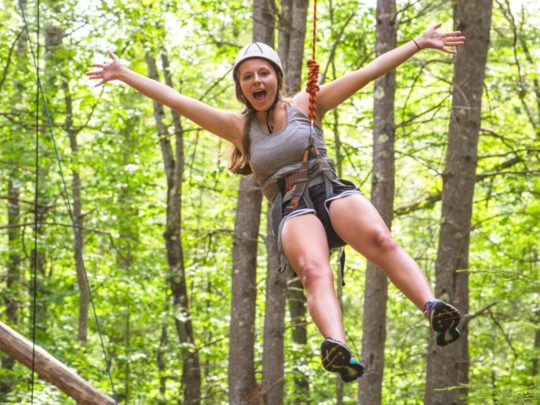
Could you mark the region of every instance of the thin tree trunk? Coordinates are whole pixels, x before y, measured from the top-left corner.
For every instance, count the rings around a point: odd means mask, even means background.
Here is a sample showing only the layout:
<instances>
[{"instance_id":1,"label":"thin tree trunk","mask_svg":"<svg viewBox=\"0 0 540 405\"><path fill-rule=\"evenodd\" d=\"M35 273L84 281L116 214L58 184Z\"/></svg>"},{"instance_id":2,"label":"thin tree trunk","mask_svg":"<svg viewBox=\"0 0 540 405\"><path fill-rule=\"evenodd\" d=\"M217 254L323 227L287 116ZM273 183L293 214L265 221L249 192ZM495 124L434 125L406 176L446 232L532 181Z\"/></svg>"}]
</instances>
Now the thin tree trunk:
<instances>
[{"instance_id":1,"label":"thin tree trunk","mask_svg":"<svg viewBox=\"0 0 540 405\"><path fill-rule=\"evenodd\" d=\"M81 183L79 171L73 168L72 173L73 218L76 228L74 231L74 256L76 267L77 281L79 292L79 308L78 339L85 348L87 344L88 316L89 304L89 293L87 288L83 257L84 242L82 209L81 188ZM64 96L66 111L66 117L65 126L70 142L71 152L73 160L77 161L79 149L78 143L77 134L73 127L72 116L72 99L68 82L69 78L65 77L62 85L64 92Z\"/></svg>"},{"instance_id":2,"label":"thin tree trunk","mask_svg":"<svg viewBox=\"0 0 540 405\"><path fill-rule=\"evenodd\" d=\"M282 0L282 13L280 17L280 27L279 54L285 67L285 85L292 95L300 91L301 85L301 75L304 58L304 43L306 31L307 10L309 5L309 1L303 0ZM294 343L307 350L312 350L306 347L307 339L306 321L307 311L306 299L303 291L303 287L297 278L288 286L287 297L292 324L292 336ZM295 395L300 398L309 398L309 378L302 372L298 371L294 373Z\"/></svg>"},{"instance_id":3,"label":"thin tree trunk","mask_svg":"<svg viewBox=\"0 0 540 405\"><path fill-rule=\"evenodd\" d=\"M88 315L89 305L89 296L83 260L83 250L84 244L80 174L76 169L72 169L72 214L75 227L73 231L74 258L79 294L79 303L78 340L85 348L87 344ZM65 127L70 143L72 160L77 161L79 149L78 144L77 133L73 126L72 98L69 86L69 72L65 72L61 77L61 86L64 93L64 100L66 113L65 122ZM46 51L50 61L61 66L66 61L62 57L57 55L57 51L63 46L64 29L57 25L56 18L46 27ZM51 5L54 13L60 14L59 2L54 1Z\"/></svg>"},{"instance_id":4,"label":"thin tree trunk","mask_svg":"<svg viewBox=\"0 0 540 405\"><path fill-rule=\"evenodd\" d=\"M466 44L458 51L454 69L452 110L443 182L441 224L436 265L436 295L454 304L464 316L468 311L468 254L477 160L477 149L481 116L482 89L484 78L489 40L492 5L492 0L481 0L475 1L457 0L457 29L461 30L467 39ZM431 338L428 355L427 381L424 400L426 404L453 404L466 403L469 364L467 331L465 326L459 341L440 349ZM459 387L459 389L446 390L450 387Z\"/></svg>"},{"instance_id":5,"label":"thin tree trunk","mask_svg":"<svg viewBox=\"0 0 540 405\"><path fill-rule=\"evenodd\" d=\"M279 264L276 241L273 232L271 210L267 209L267 235L266 239L267 257L267 272L265 302L263 354L262 387L264 404L283 404L284 388L284 327L286 290L287 286L285 277L278 273ZM273 0L254 0L254 22L262 21L254 26L253 40L261 41L273 46L274 42L275 14L275 5Z\"/></svg>"},{"instance_id":6,"label":"thin tree trunk","mask_svg":"<svg viewBox=\"0 0 540 405\"><path fill-rule=\"evenodd\" d=\"M256 404L261 402L261 392L256 380L254 360L256 297L257 242L260 222L262 197L262 193L253 176L241 177L237 203L237 213L235 223L233 252L231 319L230 325L228 375L229 391L229 402L234 405L241 404ZM252 39L273 46L274 38L274 27L273 2L266 0L253 0L253 6Z\"/></svg>"},{"instance_id":7,"label":"thin tree trunk","mask_svg":"<svg viewBox=\"0 0 540 405\"><path fill-rule=\"evenodd\" d=\"M338 178L342 178L342 168L343 164L342 145L339 132L339 107L337 107L332 110L333 120L332 128L334 140L335 152L335 167ZM337 298L342 312L343 317L345 317L345 312L343 306L344 273L345 269L344 268L342 272L338 272L336 287ZM344 405L344 381L336 374L336 405ZM329 17L330 23L333 27L335 23L335 8L332 0L329 0ZM332 76L333 80L337 79L336 74L335 57L330 58L329 65L332 69ZM323 74L319 81L322 86L326 78Z\"/></svg>"},{"instance_id":8,"label":"thin tree trunk","mask_svg":"<svg viewBox=\"0 0 540 405\"><path fill-rule=\"evenodd\" d=\"M14 325L18 325L19 320L20 296L16 292L20 288L21 278L20 267L22 259L19 252L21 251L20 241L21 233L18 227L8 228L8 258L7 288L10 294L5 297L6 310L6 314L10 322ZM20 223L20 189L18 185L19 179L19 174L17 170L10 170L8 176L8 224L13 225ZM16 47L17 68L22 68L24 55L26 51L26 34L24 31L17 40ZM4 367L10 368L7 362ZM23 1L23 7L25 7L25 2Z\"/></svg>"},{"instance_id":9,"label":"thin tree trunk","mask_svg":"<svg viewBox=\"0 0 540 405\"><path fill-rule=\"evenodd\" d=\"M20 281L20 270L21 258L19 253L20 249L20 228L16 227L8 228L9 263L7 271L7 290L9 294L5 296L6 314L8 318L14 325L18 324L19 316L19 300L16 291L19 287ZM8 224L13 225L20 223L20 189L15 185L17 180L14 172L11 172L8 184Z\"/></svg>"},{"instance_id":10,"label":"thin tree trunk","mask_svg":"<svg viewBox=\"0 0 540 405\"><path fill-rule=\"evenodd\" d=\"M21 281L21 275L20 270L21 258L19 253L20 249L20 227L13 226L8 229L8 262L6 280L6 284L7 290L4 298L4 302L6 307L6 314L8 319L12 325L18 325L19 317L20 299L19 292ZM15 225L20 223L20 191L16 184L17 179L15 171L10 171L8 182L8 225ZM2 400L4 394L10 392L12 387L16 381L14 377L8 373L4 373L0 378L0 400ZM4 370L12 370L16 361L11 357L2 357L1 365Z\"/></svg>"},{"instance_id":11,"label":"thin tree trunk","mask_svg":"<svg viewBox=\"0 0 540 405\"><path fill-rule=\"evenodd\" d=\"M139 235L137 225L132 219L138 217L137 208L132 205L133 189L130 173L124 173L122 181L123 186L120 188L117 202L118 210L125 215L119 217L118 228L119 236L117 254L116 259L118 268L123 270L126 278L130 280L131 274L131 269L135 261L134 253L137 248L137 244L139 240ZM128 404L130 403L130 393L131 371L130 363L131 349L131 316L132 300L128 299L125 303L124 312L124 328L122 334L124 341L124 350L123 359L118 360L118 369L123 368L124 375L123 380L124 383L123 392L119 394L119 401ZM133 162L133 148L137 140L133 135L134 129L129 120L123 130L122 157L122 168Z\"/></svg>"},{"instance_id":12,"label":"thin tree trunk","mask_svg":"<svg viewBox=\"0 0 540 405\"><path fill-rule=\"evenodd\" d=\"M264 404L277 405L283 404L284 388L284 324L287 281L285 276L278 273L279 261L276 251L277 251L276 239L273 234L272 221L270 213L267 217L267 235L266 242L268 254L267 261L266 300L264 323L263 368L263 377L262 379Z\"/></svg>"},{"instance_id":13,"label":"thin tree trunk","mask_svg":"<svg viewBox=\"0 0 540 405\"><path fill-rule=\"evenodd\" d=\"M162 405L166 405L165 397L167 386L167 379L165 374L166 368L166 361L165 357L166 349L168 341L168 330L165 318L161 326L161 332L159 345L156 357L157 364L159 376L159 390L161 398L160 397L159 404ZM168 302L166 305L166 311L168 306Z\"/></svg>"},{"instance_id":14,"label":"thin tree trunk","mask_svg":"<svg viewBox=\"0 0 540 405\"><path fill-rule=\"evenodd\" d=\"M535 353L531 361L531 376L535 378L538 374L539 355L540 351L540 329L537 329L535 333L534 348L535 349L534 353ZM540 311L536 311L535 316L536 320L536 324L540 324Z\"/></svg>"},{"instance_id":15,"label":"thin tree trunk","mask_svg":"<svg viewBox=\"0 0 540 405\"><path fill-rule=\"evenodd\" d=\"M229 382L229 404L258 404L254 360L256 288L256 266L258 237L261 209L262 194L253 176L248 176L241 179L237 207L237 212L235 225L233 251L232 294L230 332L228 376Z\"/></svg>"},{"instance_id":16,"label":"thin tree trunk","mask_svg":"<svg viewBox=\"0 0 540 405\"><path fill-rule=\"evenodd\" d=\"M384 358L386 331L386 316L388 281L386 275L372 263L368 262L365 282L362 351L362 358L366 368L364 377L360 380L358 398L359 404L372 405L380 404L382 400L382 384L384 369ZM394 183L395 172L394 161L395 124L394 119L395 70L375 80L374 90L373 163L371 200L387 225L390 229L393 217ZM396 0L378 0L376 14L376 52L378 56L396 47L397 28L396 23Z\"/></svg>"},{"instance_id":17,"label":"thin tree trunk","mask_svg":"<svg viewBox=\"0 0 540 405\"><path fill-rule=\"evenodd\" d=\"M154 113L162 154L167 183L167 222L164 234L169 268L176 328L180 343L183 363L182 384L184 391L184 405L199 404L201 395L201 378L198 354L195 347L195 341L185 274L181 229L181 189L183 173L183 133L178 115L173 115L176 146L174 151L167 135L167 131L162 120L164 114L162 106L154 101ZM150 78L158 80L156 61L151 54L147 52L146 59ZM167 58L164 54L164 69L167 84L171 85Z\"/></svg>"},{"instance_id":18,"label":"thin tree trunk","mask_svg":"<svg viewBox=\"0 0 540 405\"><path fill-rule=\"evenodd\" d=\"M39 333L45 333L47 326L47 307L39 304L50 294L43 280L47 277L45 268L46 260L44 249L40 248L40 241L46 233L42 224L46 223L47 211L47 207L39 205L39 201L47 197L46 192L47 188L46 181L48 178L47 168L41 159L38 172L38 186L36 201L38 203L37 214L37 223L34 230L38 240L37 246L32 246L30 268L35 270L36 283L34 284L31 276L29 286L29 292L31 303L36 296L35 308L35 318L33 315L29 318L33 324L30 326L32 330L36 329L36 339L39 339ZM57 77L51 73L55 70L51 68L60 64L56 54L62 42L63 34L63 30L49 22L45 30L44 65L43 70L45 78L43 86L52 88L57 85ZM53 1L50 6L54 13L58 14L58 1ZM41 97L38 97L37 108L42 108L41 101ZM43 134L39 134L42 140ZM41 151L37 152L42 156ZM39 118L43 117L43 112Z\"/></svg>"}]
</instances>

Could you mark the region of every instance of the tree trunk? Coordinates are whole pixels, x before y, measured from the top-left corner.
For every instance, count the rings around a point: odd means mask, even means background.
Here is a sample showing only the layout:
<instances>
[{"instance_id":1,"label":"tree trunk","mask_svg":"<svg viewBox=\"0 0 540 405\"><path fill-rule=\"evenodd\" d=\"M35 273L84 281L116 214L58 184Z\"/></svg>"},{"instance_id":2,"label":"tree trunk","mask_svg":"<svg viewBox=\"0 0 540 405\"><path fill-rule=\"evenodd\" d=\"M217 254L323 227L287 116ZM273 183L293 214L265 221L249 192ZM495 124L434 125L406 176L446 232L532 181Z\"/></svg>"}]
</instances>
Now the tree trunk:
<instances>
[{"instance_id":1,"label":"tree trunk","mask_svg":"<svg viewBox=\"0 0 540 405\"><path fill-rule=\"evenodd\" d=\"M126 279L130 279L132 275L131 269L137 259L134 254L137 250L139 241L139 232L137 224L132 218L138 218L138 210L133 204L133 191L132 174L125 172L121 174L120 181L122 185L119 191L116 204L117 212L121 212L124 215L118 215L117 227L119 235L118 244L116 251L116 260L118 269L124 272ZM124 303L123 312L124 310L124 328L120 331L124 344L124 351L123 356L118 356L117 363L117 368L123 371L123 392L118 393L118 401L129 405L130 401L131 365L130 359L131 353L131 323L132 299L128 298ZM123 130L122 151L122 168L133 162L134 147L138 140L134 133L133 121L128 120Z\"/></svg>"},{"instance_id":2,"label":"tree trunk","mask_svg":"<svg viewBox=\"0 0 540 405\"><path fill-rule=\"evenodd\" d=\"M374 90L373 159L371 201L382 217L389 229L393 218L394 182L395 171L394 160L395 123L394 118L395 70L375 80ZM382 400L382 384L384 368L384 358L386 331L386 316L388 281L386 275L377 267L369 262L367 266L366 280L365 282L362 351L362 358L366 368L364 377L360 380L358 398L360 404L370 405L380 404ZM376 52L378 56L396 47L396 0L378 0L376 14Z\"/></svg>"},{"instance_id":3,"label":"tree trunk","mask_svg":"<svg viewBox=\"0 0 540 405\"><path fill-rule=\"evenodd\" d=\"M284 84L292 96L301 90L301 75L304 58L304 44L306 29L307 11L310 1L300 0L283 0L280 21L279 54L285 69ZM292 335L294 343L307 350L312 350L306 347L307 340L306 321L307 311L306 300L300 280L296 279L288 286L287 297L292 324ZM309 399L309 380L305 373L299 371L294 373L295 391L296 396Z\"/></svg>"},{"instance_id":4,"label":"tree trunk","mask_svg":"<svg viewBox=\"0 0 540 405\"><path fill-rule=\"evenodd\" d=\"M292 8L288 2L290 14L284 17L285 22L290 21L291 25L285 28L287 43L285 49L279 54L286 60L285 83L286 87L293 95L300 91L302 80L301 75L304 62L304 46L306 30L307 11L309 4L309 0L292 0ZM284 42L280 40L280 46ZM286 5L288 0L285 0Z\"/></svg>"},{"instance_id":5,"label":"tree trunk","mask_svg":"<svg viewBox=\"0 0 540 405\"><path fill-rule=\"evenodd\" d=\"M15 326L18 322L19 318L19 298L17 292L20 286L20 270L21 258L19 253L20 249L20 228L16 226L20 221L20 190L16 183L17 179L14 171L11 171L8 183L8 224L14 226L8 229L9 263L7 271L7 288L8 294L4 299L6 306L6 316Z\"/></svg>"},{"instance_id":6,"label":"tree trunk","mask_svg":"<svg viewBox=\"0 0 540 405\"><path fill-rule=\"evenodd\" d=\"M492 4L492 0L480 0L476 1L458 0L457 5L457 29L462 31L467 40L465 45L458 52L454 69L452 110L445 166L443 178L442 213L436 268L436 295L454 304L464 316L468 311L468 254L477 160L477 148L481 118L481 108L482 90L488 51ZM451 404L466 403L469 361L467 329L463 328L461 339L447 347L439 348L431 338L428 355L427 381L425 395L425 404ZM447 387L459 387L448 391Z\"/></svg>"},{"instance_id":7,"label":"tree trunk","mask_svg":"<svg viewBox=\"0 0 540 405\"><path fill-rule=\"evenodd\" d=\"M256 300L256 276L257 242L261 213L262 193L255 181L254 176L241 177L237 203L237 213L235 223L233 252L232 292L228 371L229 395L229 402L234 405L239 404L256 404L261 402L261 395L255 375L254 356ZM253 6L252 39L273 46L274 38L274 24L273 2L266 0L253 0Z\"/></svg>"},{"instance_id":8,"label":"tree trunk","mask_svg":"<svg viewBox=\"0 0 540 405\"><path fill-rule=\"evenodd\" d=\"M10 171L8 182L8 224L13 227L8 228L8 262L6 280L7 291L4 297L4 301L6 308L6 314L8 319L12 325L17 325L19 320L20 296L19 291L21 287L21 274L20 270L21 258L19 253L20 249L20 228L16 225L20 223L20 190L16 184L17 178L16 171ZM0 402L3 398L3 394L10 392L15 382L15 378L8 371L0 377ZM12 370L16 361L11 357L1 357L2 370Z\"/></svg>"},{"instance_id":9,"label":"tree trunk","mask_svg":"<svg viewBox=\"0 0 540 405\"><path fill-rule=\"evenodd\" d=\"M77 282L79 290L79 310L78 339L85 348L87 344L88 317L89 303L89 295L83 259L83 254L84 242L82 208L81 189L81 183L79 171L73 168L72 173L73 220L75 225L74 234L74 257L76 266ZM66 117L65 126L70 142L71 151L73 160L77 162L79 149L78 145L77 132L73 129L72 114L72 99L69 87L69 77L64 77L63 86L66 111Z\"/></svg>"},{"instance_id":10,"label":"tree trunk","mask_svg":"<svg viewBox=\"0 0 540 405\"><path fill-rule=\"evenodd\" d=\"M272 217L269 213L267 216L267 235L266 242L268 254L267 261L266 300L264 323L263 368L263 375L262 379L264 404L277 405L283 404L284 388L284 328L285 306L287 283L286 277L278 273L279 261L277 254L276 239L273 234L272 221Z\"/></svg>"},{"instance_id":11,"label":"tree trunk","mask_svg":"<svg viewBox=\"0 0 540 405\"><path fill-rule=\"evenodd\" d=\"M536 329L535 333L534 346L534 354L532 359L531 360L531 376L535 378L538 374L539 355L540 351L540 329ZM536 324L540 324L540 311L535 311Z\"/></svg>"},{"instance_id":12,"label":"tree trunk","mask_svg":"<svg viewBox=\"0 0 540 405\"><path fill-rule=\"evenodd\" d=\"M56 386L69 396L76 400L78 404L94 405L99 404L116 404L114 400L97 390L73 371L60 362L40 347L35 346L35 358L33 355L33 343L22 336L6 325L0 322L0 349L29 368L33 368L40 377L45 380Z\"/></svg>"},{"instance_id":13,"label":"tree trunk","mask_svg":"<svg viewBox=\"0 0 540 405\"><path fill-rule=\"evenodd\" d=\"M238 199L234 236L233 252L232 295L230 332L228 376L229 382L229 398L230 404L255 404L260 401L256 398L257 386L254 363L256 287L256 275L257 243L261 209L262 194L252 175L241 178Z\"/></svg>"},{"instance_id":14,"label":"tree trunk","mask_svg":"<svg viewBox=\"0 0 540 405\"><path fill-rule=\"evenodd\" d=\"M154 102L154 113L162 154L167 183L167 222L164 234L169 268L176 328L181 348L183 364L182 383L184 390L184 405L199 404L200 400L201 378L198 354L195 347L195 341L188 294L187 289L183 253L181 229L181 188L183 177L183 133L178 114L173 113L176 147L174 152L162 120L164 114L163 107L158 103ZM151 54L146 54L149 77L158 80L156 61ZM172 87L166 55L163 50L162 60L166 83Z\"/></svg>"},{"instance_id":15,"label":"tree trunk","mask_svg":"<svg viewBox=\"0 0 540 405\"><path fill-rule=\"evenodd\" d=\"M166 366L166 362L165 358L166 348L168 341L168 330L166 320L162 320L161 329L160 340L157 352L156 359L157 366L158 370L159 380L159 390L161 398L165 398L166 391L167 387ZM164 399L159 400L159 405L165 405L166 403ZM167 310L168 305L167 303L166 308Z\"/></svg>"}]
</instances>

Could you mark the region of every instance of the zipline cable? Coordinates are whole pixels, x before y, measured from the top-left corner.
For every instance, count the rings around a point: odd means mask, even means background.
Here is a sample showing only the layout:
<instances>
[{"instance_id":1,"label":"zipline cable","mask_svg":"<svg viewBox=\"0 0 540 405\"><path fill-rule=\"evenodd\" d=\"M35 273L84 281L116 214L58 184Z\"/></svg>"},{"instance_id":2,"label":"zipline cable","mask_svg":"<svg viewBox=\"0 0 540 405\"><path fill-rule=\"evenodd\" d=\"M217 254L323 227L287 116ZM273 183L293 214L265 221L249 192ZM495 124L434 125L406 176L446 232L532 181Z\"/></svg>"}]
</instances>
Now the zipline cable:
<instances>
[{"instance_id":1,"label":"zipline cable","mask_svg":"<svg viewBox=\"0 0 540 405\"><path fill-rule=\"evenodd\" d=\"M52 120L46 100L39 72L39 66L37 58L32 45L29 39L30 37L28 24L22 3L22 0L19 0L19 6L23 20L33 61L34 67L36 71L38 99L40 94L47 121L47 127L49 135L52 141L56 159L59 168L59 172L61 179L63 194L75 237L75 242L79 251L82 252L82 246L78 227L76 225L70 200L59 152L53 130ZM101 327L87 273L84 259L81 253L81 263L87 289L89 293L89 297L97 329L101 344L103 354L106 365L106 369L113 394L113 398L116 400L117 396L110 369L110 364L104 342ZM32 392L33 394L35 365L34 362L35 350L33 350L32 377ZM39 27L40 23L38 9L37 18L37 26ZM37 0L38 8L40 0ZM35 335L35 324L33 333ZM39 51L39 41L37 46ZM38 168L35 173L39 173ZM37 203L35 209L37 212Z\"/></svg>"}]
</instances>

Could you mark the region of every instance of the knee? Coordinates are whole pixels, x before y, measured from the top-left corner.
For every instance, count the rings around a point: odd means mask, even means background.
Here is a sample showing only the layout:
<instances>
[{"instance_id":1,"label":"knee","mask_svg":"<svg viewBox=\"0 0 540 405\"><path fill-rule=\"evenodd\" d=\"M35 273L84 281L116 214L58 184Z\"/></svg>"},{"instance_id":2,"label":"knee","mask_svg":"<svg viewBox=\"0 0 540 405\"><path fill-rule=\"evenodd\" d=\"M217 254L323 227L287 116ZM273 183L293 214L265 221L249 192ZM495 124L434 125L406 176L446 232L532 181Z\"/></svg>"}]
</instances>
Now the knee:
<instances>
[{"instance_id":1,"label":"knee","mask_svg":"<svg viewBox=\"0 0 540 405\"><path fill-rule=\"evenodd\" d=\"M333 286L333 274L328 264L322 263L319 261L311 259L306 259L301 261L299 268L300 279L304 288L307 290L314 286L326 283L331 283Z\"/></svg>"},{"instance_id":2,"label":"knee","mask_svg":"<svg viewBox=\"0 0 540 405\"><path fill-rule=\"evenodd\" d=\"M387 253L391 251L396 250L399 246L392 236L388 230L381 227L377 227L371 231L372 233L371 237L372 243L375 249L381 253Z\"/></svg>"}]
</instances>

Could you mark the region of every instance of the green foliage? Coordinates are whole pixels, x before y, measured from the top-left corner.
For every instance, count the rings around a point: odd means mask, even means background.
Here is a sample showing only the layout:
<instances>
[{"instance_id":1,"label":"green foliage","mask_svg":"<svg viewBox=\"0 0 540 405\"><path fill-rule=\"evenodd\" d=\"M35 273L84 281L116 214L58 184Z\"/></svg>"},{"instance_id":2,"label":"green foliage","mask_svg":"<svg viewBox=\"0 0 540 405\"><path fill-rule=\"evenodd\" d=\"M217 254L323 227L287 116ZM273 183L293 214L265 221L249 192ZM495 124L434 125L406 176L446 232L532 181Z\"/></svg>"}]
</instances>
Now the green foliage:
<instances>
[{"instance_id":1,"label":"green foliage","mask_svg":"<svg viewBox=\"0 0 540 405\"><path fill-rule=\"evenodd\" d=\"M251 5L248 1L206 1L80 2L42 3L39 66L68 190L73 169L81 173L86 267L110 362L113 379L120 399L133 403L174 403L181 392L181 348L176 334L164 240L166 184L151 102L124 86L113 84L93 90L84 75L92 62L104 61L112 48L135 70L146 75L145 52L158 58L161 49L168 49L175 89L220 108L236 109L229 71L237 49L250 40ZM515 46L510 22L502 7L495 8L488 68L485 83L478 175L470 248L470 375L470 403L532 403L538 400L539 382L531 367L539 355L534 343L539 321L538 228L540 213L538 80L539 7L527 3L528 14L514 11L518 36ZM40 114L40 160L39 203L48 207L43 210L39 249L46 259L39 276L37 343L106 393L111 392L96 325L91 315L87 348L77 341L79 300L73 254L73 236L42 102L35 103L35 72L27 41L15 42L23 27L15 2L0 5L0 49L0 58L0 121L0 196L5 197L9 180L19 189L21 201L19 224L31 224L34 193L34 140L36 111ZM226 172L226 145L183 119L185 168L182 195L182 244L197 347L202 367L204 404L227 403L227 364L232 239L238 178ZM453 70L450 56L424 51L398 70L396 102L396 207L402 207L440 193L450 112ZM384 403L422 404L428 328L417 310L392 287L388 307L387 348L384 388ZM319 4L318 57L328 82L374 58L374 9L356 1L334 0ZM335 154L332 129L337 120L343 158L343 176L354 180L369 195L371 151L372 87L368 86L324 119L330 153ZM21 225L19 238L10 246L6 233L8 200L0 199L0 295L5 299L16 297L21 304L16 329L27 336L31 325L29 286L32 225ZM396 217L392 230L433 282L440 214L439 202L423 202L420 208ZM321 369L317 355L320 337L308 318L309 347L295 347L290 336L290 319L286 329L286 404L298 399L293 389L294 375L309 375L312 402L335 403L335 380ZM346 328L353 351L360 352L365 260L348 251L344 308ZM432 22L440 20L451 30L452 11L449 2L398 2L399 43L407 41ZM13 370L1 369L0 381L16 381L0 403L29 402L29 371L17 364ZM265 248L261 234L259 254L256 365L259 378L261 371L265 270ZM73 127L78 131L79 153L71 154L66 125L65 84L73 100ZM55 388L38 381L35 401L41 403L72 403ZM7 292L6 279L10 253L18 253L22 261L19 285ZM51 53L45 53L46 26L63 29L62 44ZM36 25L33 1L26 3L34 52ZM355 383L345 386L345 403L355 403L357 392ZM172 119L168 111L163 118L172 137ZM159 370L156 358L162 354L165 370ZM4 309L0 310L0 320L8 322ZM305 48L311 49L309 28Z\"/></svg>"}]
</instances>

